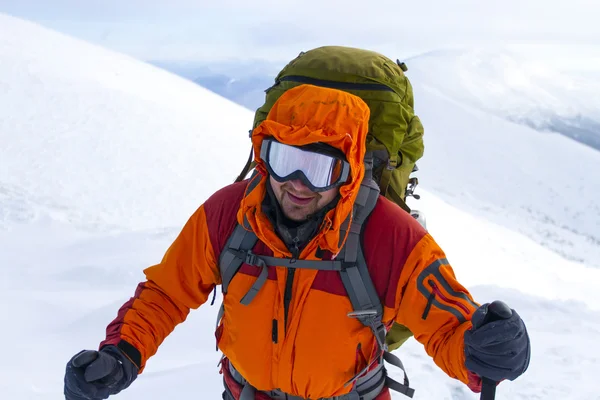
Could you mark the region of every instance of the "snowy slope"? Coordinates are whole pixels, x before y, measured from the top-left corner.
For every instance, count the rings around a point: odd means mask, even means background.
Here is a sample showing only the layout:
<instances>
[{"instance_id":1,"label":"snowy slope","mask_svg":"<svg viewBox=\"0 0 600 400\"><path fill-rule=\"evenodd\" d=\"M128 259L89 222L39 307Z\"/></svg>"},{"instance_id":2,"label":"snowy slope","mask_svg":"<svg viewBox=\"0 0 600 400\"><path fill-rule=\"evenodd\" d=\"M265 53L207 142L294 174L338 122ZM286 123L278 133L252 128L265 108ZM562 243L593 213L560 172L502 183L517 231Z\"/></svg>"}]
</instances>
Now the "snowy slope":
<instances>
[{"instance_id":1,"label":"snowy slope","mask_svg":"<svg viewBox=\"0 0 600 400\"><path fill-rule=\"evenodd\" d=\"M206 195L234 179L238 165L220 173L222 167L231 159L246 159L250 146L243 133L251 129L252 115L241 107L171 74L129 58L4 15L0 15L0 212L0 226L8 220L27 221L32 219L37 209L43 208L57 217L88 227L92 225L119 228L152 228L180 222L189 215ZM241 141L231 141L224 133L239 132ZM207 158L208 153L222 156Z\"/></svg>"},{"instance_id":2,"label":"snowy slope","mask_svg":"<svg viewBox=\"0 0 600 400\"><path fill-rule=\"evenodd\" d=\"M95 347L103 337L105 327L142 278L142 269L158 261L189 215L214 189L231 181L245 159L251 113L193 85L151 67L0 14L0 244L0 377L1 398L48 400L61 398L64 364L77 350ZM573 243L565 251L581 248L591 260L595 249L586 243L585 228L594 233L594 201L598 186L577 184L580 195L574 203L554 193L559 190L549 181L587 170L599 161L592 150L566 139L558 140L467 107L428 88L419 87L420 112L428 127L427 156L420 175L427 188L417 205L427 213L430 230L444 248L460 280L470 287L480 303L501 297L517 308L528 324L533 343L533 357L529 372L517 381L501 384L498 399L599 399L594 382L600 366L600 293L600 269L568 260L540 245L536 234L568 238ZM217 372L213 330L217 309L204 305L168 338L138 381L118 398L125 399L200 399L220 398L221 378ZM412 341L398 352L407 366L418 399L474 399L478 397L444 375L431 362L420 345ZM558 153L571 162L566 173L551 165L549 155ZM529 187L517 186L523 196L511 197L517 177L524 177ZM510 162L503 148L519 139L519 151L512 151ZM563 227L559 217L565 208L574 224ZM233 153L219 153L206 143L218 143ZM527 213L527 207L546 217ZM490 223L489 218L499 219L502 224ZM534 236L534 241L514 229ZM551 242L558 252L563 247Z\"/></svg>"},{"instance_id":3,"label":"snowy slope","mask_svg":"<svg viewBox=\"0 0 600 400\"><path fill-rule=\"evenodd\" d=\"M597 200L600 195L600 152L560 135L543 133L505 120L470 106L413 78L417 111L426 128L425 145L425 157L418 163L421 169L419 173L421 183L455 206L465 209L520 232L570 259L600 267L600 205Z\"/></svg>"},{"instance_id":4,"label":"snowy slope","mask_svg":"<svg viewBox=\"0 0 600 400\"><path fill-rule=\"evenodd\" d=\"M563 61L544 57L544 53L552 50L541 46L512 46L515 48L493 47L436 51L407 60L412 79L433 88L454 99L513 121L541 130L560 132L574 139L600 149L600 74L597 69L588 71L585 67L597 62L589 49L583 49L579 59L575 56Z\"/></svg>"}]
</instances>

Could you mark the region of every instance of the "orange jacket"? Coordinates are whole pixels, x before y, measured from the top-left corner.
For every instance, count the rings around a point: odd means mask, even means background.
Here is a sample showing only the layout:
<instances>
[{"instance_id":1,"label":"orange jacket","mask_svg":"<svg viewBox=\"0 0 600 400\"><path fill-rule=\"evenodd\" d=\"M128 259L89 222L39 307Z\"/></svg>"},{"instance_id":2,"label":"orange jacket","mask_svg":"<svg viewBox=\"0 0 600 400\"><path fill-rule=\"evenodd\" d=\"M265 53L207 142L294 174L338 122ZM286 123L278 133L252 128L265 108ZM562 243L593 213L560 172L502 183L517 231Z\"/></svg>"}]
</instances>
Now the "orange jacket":
<instances>
[{"instance_id":1,"label":"orange jacket","mask_svg":"<svg viewBox=\"0 0 600 400\"><path fill-rule=\"evenodd\" d=\"M260 268L244 264L231 282L224 300L225 313L216 333L219 348L245 378L259 390L280 389L285 392L306 398L325 398L345 394L352 389L344 384L377 356L377 345L371 330L355 319L347 317L352 308L338 272L296 269L288 319L284 321L284 297L287 269L283 267L269 267L268 280L253 301L246 306L239 303L259 274ZM266 190L267 177L261 160L257 159L260 183L249 193L247 181L225 187L209 198L189 220L160 263L145 270L147 281L140 284L134 297L121 308L117 317L107 328L107 339L100 345L117 344L141 369L176 325L184 321L190 309L199 307L206 301L212 289L221 282L218 264L219 256L236 224L246 218L259 240L252 252L259 255L290 257L290 253L261 209ZM468 372L464 366L463 333L471 327L470 317L477 306L466 289L457 282L443 252L428 233L409 214L381 196L375 208L365 223L362 234L363 250L370 274L384 307L384 323L389 326L396 322L407 326L437 364L450 376L469 383ZM273 136L281 142L299 145L320 141L342 149L352 167L349 182L340 188L340 201L325 217L319 232L300 254L300 259L317 259L317 247L331 255L338 254L340 247L340 225L351 212L364 172L363 166L369 109L361 99L345 92L304 85L285 93L273 108L266 121L256 128L252 137L255 153L260 155L260 146L264 137Z\"/></svg>"}]
</instances>

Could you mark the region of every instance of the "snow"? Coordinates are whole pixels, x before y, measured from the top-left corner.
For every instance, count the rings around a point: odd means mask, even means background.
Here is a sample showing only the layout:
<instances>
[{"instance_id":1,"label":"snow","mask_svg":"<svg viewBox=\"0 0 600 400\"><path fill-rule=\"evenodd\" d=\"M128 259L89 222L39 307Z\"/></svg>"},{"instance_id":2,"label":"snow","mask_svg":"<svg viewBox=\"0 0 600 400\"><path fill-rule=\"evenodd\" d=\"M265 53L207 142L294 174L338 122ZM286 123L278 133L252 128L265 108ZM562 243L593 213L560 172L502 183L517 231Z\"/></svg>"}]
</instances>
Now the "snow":
<instances>
[{"instance_id":1,"label":"snow","mask_svg":"<svg viewBox=\"0 0 600 400\"><path fill-rule=\"evenodd\" d=\"M132 59L7 16L0 16L0 153L0 197L6 205L0 225L7 220L29 221L38 208L46 209L56 217L80 225L119 229L143 229L160 227L186 218L207 195L222 186L219 170L225 159L246 159L250 146L249 140L230 141L225 132L247 132L252 126L252 115L233 103L166 72ZM235 164L224 181L235 178Z\"/></svg>"},{"instance_id":2,"label":"snow","mask_svg":"<svg viewBox=\"0 0 600 400\"><path fill-rule=\"evenodd\" d=\"M524 126L512 123L465 103L417 78L413 78L417 112L426 128L425 139L426 155L418 164L420 168L419 177L422 184L451 204L525 234L541 244L572 260L579 261L589 265L600 266L600 206L597 199L600 192L600 152L560 135L536 131Z\"/></svg>"},{"instance_id":3,"label":"snow","mask_svg":"<svg viewBox=\"0 0 600 400\"><path fill-rule=\"evenodd\" d=\"M600 84L600 74L594 80L580 76L579 72L563 71L553 64L541 59L541 56L529 57L507 47L477 48L436 51L408 60L411 76L422 77L419 81L424 81L443 90L454 98L477 105L488 110L516 117L531 118L531 113L537 109L565 116L589 113L597 113L600 105L600 96L597 89Z\"/></svg>"},{"instance_id":4,"label":"snow","mask_svg":"<svg viewBox=\"0 0 600 400\"><path fill-rule=\"evenodd\" d=\"M217 188L232 181L246 159L251 113L194 85L145 64L0 14L0 291L1 332L0 389L3 399L61 399L64 365L77 350L96 347L121 304L128 299L143 276L142 269L157 262L193 210ZM597 264L600 213L597 206L600 153L558 135L548 135L497 118L432 87L415 85L418 107L427 128L427 149L419 174L425 189L419 189L422 199L411 204L426 212L429 230L446 251L459 279L470 288L478 301L505 300L525 319L531 336L533 355L529 371L515 382L503 382L498 389L498 399L600 399L594 384L600 365L600 269ZM220 398L222 387L213 332L217 309L206 305L194 312L165 342L139 379L118 399ZM415 399L478 399L463 385L446 377L427 357L421 345L412 340L397 352L404 362L416 392Z\"/></svg>"},{"instance_id":5,"label":"snow","mask_svg":"<svg viewBox=\"0 0 600 400\"><path fill-rule=\"evenodd\" d=\"M597 68L600 51L598 46L581 49L579 57L559 46L560 50L534 45L523 44L510 46L488 46L484 48L473 48L436 51L407 60L410 70L409 75L417 81L440 91L454 99L494 114L538 129L561 132L600 150L600 75ZM571 55L563 60L557 60L556 54ZM587 70L591 66L597 66L592 70Z\"/></svg>"}]
</instances>

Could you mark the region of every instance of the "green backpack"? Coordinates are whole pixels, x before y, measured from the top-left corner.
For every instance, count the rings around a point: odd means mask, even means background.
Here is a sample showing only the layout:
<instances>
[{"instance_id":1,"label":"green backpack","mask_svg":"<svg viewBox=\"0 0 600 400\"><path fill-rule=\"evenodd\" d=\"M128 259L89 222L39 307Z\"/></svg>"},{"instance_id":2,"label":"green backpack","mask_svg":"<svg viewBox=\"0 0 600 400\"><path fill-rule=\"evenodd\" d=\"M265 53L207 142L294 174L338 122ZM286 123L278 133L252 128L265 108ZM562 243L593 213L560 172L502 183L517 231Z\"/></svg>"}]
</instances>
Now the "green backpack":
<instances>
[{"instance_id":1,"label":"green backpack","mask_svg":"<svg viewBox=\"0 0 600 400\"><path fill-rule=\"evenodd\" d=\"M410 213L410 208L406 204L406 197L411 195L418 198L413 192L418 180L409 176L416 168L416 162L422 157L424 150L423 136L424 132L422 124L414 112L414 101L412 87L404 73L408 70L404 63L396 62L376 52L340 46L326 46L303 52L285 66L276 77L274 85L266 90L266 101L256 112L253 127L254 129L265 119L274 104L284 92L299 85L308 84L342 90L358 96L363 99L370 109L369 133L367 137L367 151L373 154L373 178L380 188L380 193ZM385 338L390 351L396 349L413 335L407 328L395 323ZM251 155L237 181L244 179L250 169L254 167Z\"/></svg>"}]
</instances>

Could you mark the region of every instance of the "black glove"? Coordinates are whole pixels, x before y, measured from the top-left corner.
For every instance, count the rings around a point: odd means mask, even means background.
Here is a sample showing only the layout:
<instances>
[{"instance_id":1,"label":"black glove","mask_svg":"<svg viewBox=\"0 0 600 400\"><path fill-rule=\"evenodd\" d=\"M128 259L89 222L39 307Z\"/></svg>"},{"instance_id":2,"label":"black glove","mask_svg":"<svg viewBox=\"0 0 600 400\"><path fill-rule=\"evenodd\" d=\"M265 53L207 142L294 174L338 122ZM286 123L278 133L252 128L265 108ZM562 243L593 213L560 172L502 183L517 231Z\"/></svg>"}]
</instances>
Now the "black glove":
<instances>
[{"instance_id":1,"label":"black glove","mask_svg":"<svg viewBox=\"0 0 600 400\"><path fill-rule=\"evenodd\" d=\"M493 310L488 310L489 304L482 305L475 311L472 317L473 328L465 332L464 338L466 363L467 369L481 377L485 377L498 382L505 379L513 380L525 372L528 367L530 359L530 340L524 323L516 311L506 306L503 313L500 309L500 315L494 314Z\"/></svg>"},{"instance_id":2,"label":"black glove","mask_svg":"<svg viewBox=\"0 0 600 400\"><path fill-rule=\"evenodd\" d=\"M107 399L109 395L113 395L128 387L136 378L138 373L138 367L115 346L109 345L104 347L100 351L84 350L75 355L67 364L64 382L64 392L66 400L96 400Z\"/></svg>"}]
</instances>

